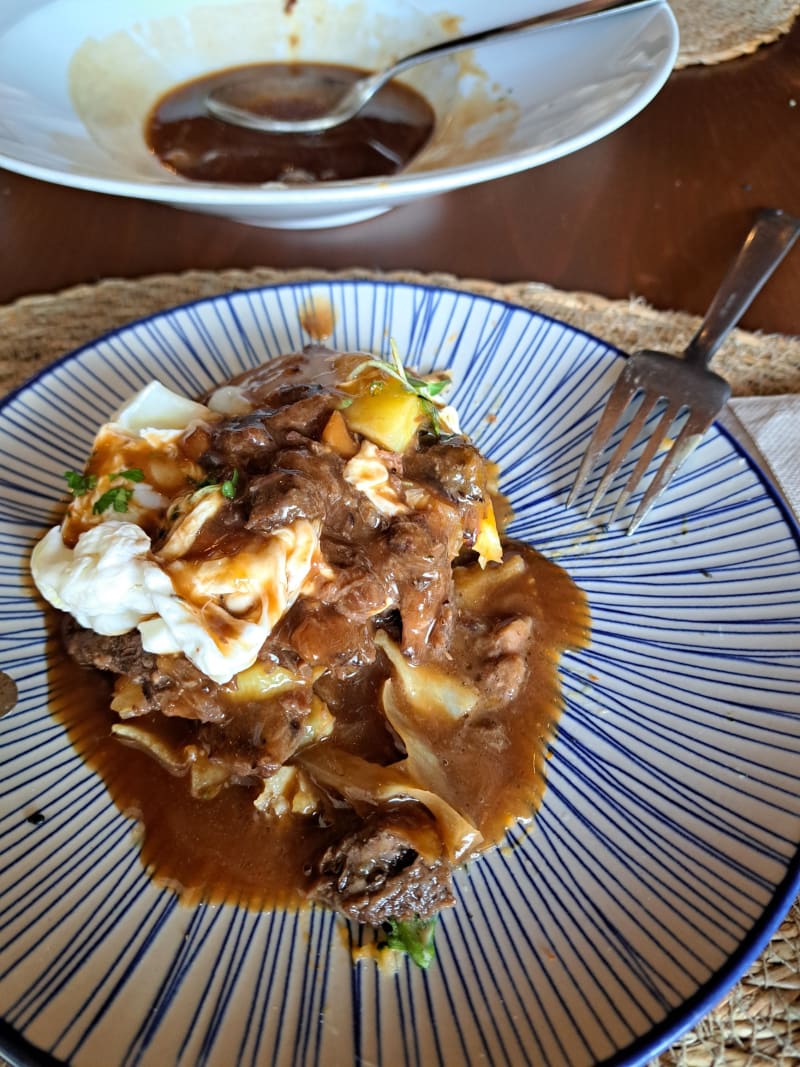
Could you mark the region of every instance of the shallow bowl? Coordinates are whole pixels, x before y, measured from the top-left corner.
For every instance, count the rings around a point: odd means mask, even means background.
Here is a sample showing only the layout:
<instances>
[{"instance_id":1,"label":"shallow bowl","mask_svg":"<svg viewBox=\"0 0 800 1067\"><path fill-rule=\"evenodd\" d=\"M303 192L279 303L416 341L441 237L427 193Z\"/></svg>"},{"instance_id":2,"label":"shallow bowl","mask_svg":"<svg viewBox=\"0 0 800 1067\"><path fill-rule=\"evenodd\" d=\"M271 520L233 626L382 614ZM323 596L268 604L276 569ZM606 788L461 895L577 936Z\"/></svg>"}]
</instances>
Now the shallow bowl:
<instances>
[{"instance_id":1,"label":"shallow bowl","mask_svg":"<svg viewBox=\"0 0 800 1067\"><path fill-rule=\"evenodd\" d=\"M157 99L177 84L210 71L255 62L295 60L325 61L373 69L438 40L490 27L499 17L508 22L556 7L556 0L507 0L500 14L478 0L461 0L445 7L433 0L307 0L292 4L279 0L122 0L109 5L89 0L6 0L0 18L0 167L60 184L149 200L268 227L311 228L340 225L372 217L407 202L527 169L570 153L608 134L643 108L660 89L673 66L678 39L675 21L667 3L597 16L582 23L528 33L425 64L403 78L430 101L436 117L432 139L410 165L395 176L293 186L276 183L243 186L186 180L163 167L146 146L142 129Z\"/></svg>"}]
</instances>

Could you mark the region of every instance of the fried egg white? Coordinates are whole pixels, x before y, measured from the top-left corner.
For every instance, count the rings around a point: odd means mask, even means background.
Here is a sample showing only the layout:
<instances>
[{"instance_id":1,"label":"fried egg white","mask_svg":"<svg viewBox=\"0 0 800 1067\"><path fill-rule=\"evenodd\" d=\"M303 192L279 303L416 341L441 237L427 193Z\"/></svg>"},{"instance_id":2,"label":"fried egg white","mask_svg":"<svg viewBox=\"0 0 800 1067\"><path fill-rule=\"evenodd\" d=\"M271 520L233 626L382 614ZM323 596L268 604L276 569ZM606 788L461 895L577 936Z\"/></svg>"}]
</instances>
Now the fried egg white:
<instances>
[{"instance_id":1,"label":"fried egg white","mask_svg":"<svg viewBox=\"0 0 800 1067\"><path fill-rule=\"evenodd\" d=\"M33 575L41 594L55 607L72 615L79 624L103 635L119 635L138 628L145 651L165 655L183 653L202 673L220 685L255 663L259 650L277 622L302 591L318 555L318 533L311 523L302 519L272 534L259 552L215 561L213 582L200 563L195 577L192 564L178 561L162 565L152 553L149 535L133 523L109 520L82 533L73 549L64 544L59 526L54 528L35 546L31 563ZM227 597L236 598L248 611L245 619L225 607ZM180 583L183 594L177 592L170 570L181 566Z\"/></svg>"},{"instance_id":2,"label":"fried egg white","mask_svg":"<svg viewBox=\"0 0 800 1067\"><path fill-rule=\"evenodd\" d=\"M209 409L152 382L132 398L98 431L92 452L105 458L94 490L72 501L64 526L52 528L34 549L31 561L33 577L42 595L55 607L72 615L81 625L103 635L119 635L138 628L145 651L160 654L184 654L208 677L221 685L252 664L274 625L302 592L313 571L321 565L318 529L304 519L276 531L253 551L203 565L182 560L205 520L224 502L219 489L203 490L183 511L166 542L163 558L153 553L151 540L141 524L165 520L171 500L159 487L143 482L133 485L124 521L111 509L95 515L92 504L108 486L111 473L130 466L141 456L152 469L154 455L162 454L168 465L175 459L177 438L194 422L215 418ZM67 526L74 548L62 536Z\"/></svg>"},{"instance_id":3,"label":"fried egg white","mask_svg":"<svg viewBox=\"0 0 800 1067\"><path fill-rule=\"evenodd\" d=\"M81 625L102 635L117 636L138 628L145 651L160 655L184 654L206 677L222 685L252 665L270 632L299 596L311 593L317 580L330 574L319 547L319 527L303 518L243 548L232 557L208 560L186 558L199 531L225 502L220 487L191 488L205 474L179 450L180 436L195 423L212 422L243 405L238 389L218 390L208 407L175 393L153 381L125 403L97 433L88 470L97 481L89 491L72 499L63 524L50 530L34 549L31 564L34 580L42 595L55 607L72 615ZM345 467L345 478L384 514L396 514L410 507L393 486L381 451L368 440ZM97 513L94 506L107 490L120 485L130 489L123 518L110 507ZM170 530L155 553L149 532L166 527ZM125 471L137 467L143 480L125 483Z\"/></svg>"}]
</instances>

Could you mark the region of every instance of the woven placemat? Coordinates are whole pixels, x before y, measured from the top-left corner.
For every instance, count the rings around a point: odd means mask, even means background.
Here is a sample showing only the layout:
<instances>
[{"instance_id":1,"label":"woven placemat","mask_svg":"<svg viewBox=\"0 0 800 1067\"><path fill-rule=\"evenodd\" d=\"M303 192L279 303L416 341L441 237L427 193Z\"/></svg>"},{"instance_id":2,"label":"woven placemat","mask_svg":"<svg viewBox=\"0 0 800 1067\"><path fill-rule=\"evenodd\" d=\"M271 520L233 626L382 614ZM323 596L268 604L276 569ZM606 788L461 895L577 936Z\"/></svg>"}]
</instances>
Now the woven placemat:
<instances>
[{"instance_id":1,"label":"woven placemat","mask_svg":"<svg viewBox=\"0 0 800 1067\"><path fill-rule=\"evenodd\" d=\"M789 30L800 11L799 0L669 0L678 23L680 32L680 47L675 68L699 64L711 65L751 53L764 44L770 43Z\"/></svg>"},{"instance_id":2,"label":"woven placemat","mask_svg":"<svg viewBox=\"0 0 800 1067\"><path fill-rule=\"evenodd\" d=\"M248 270L191 271L180 274L156 275L135 280L107 279L93 285L82 285L58 293L26 297L0 309L0 393L9 390L61 355L120 325L174 305L229 291L285 282L334 278L379 278L460 288L536 310L591 332L626 351L642 346L680 352L698 327L700 319L687 313L657 311L639 299L612 301L590 293L566 293L535 282L500 283L460 278L443 273L425 275L415 272L380 273L363 269L334 272L312 269L291 271L257 268ZM713 367L730 381L734 395L772 395L800 391L800 338L735 330L716 355Z\"/></svg>"},{"instance_id":3,"label":"woven placemat","mask_svg":"<svg viewBox=\"0 0 800 1067\"><path fill-rule=\"evenodd\" d=\"M679 352L696 330L700 319L681 312L659 312L638 300L612 301L590 294L561 292L539 284L524 282L507 284L461 279L448 274L380 273L357 269L334 273L317 270L285 272L262 268L250 270L199 271L129 280L112 279L50 295L29 296L0 309L0 393L16 387L59 356L123 324L171 306L231 290L310 279L361 278L407 281L463 289L525 306L595 334L625 350L650 346ZM719 1006L654 1062L661 1067L785 1067L800 1064L800 904L795 904L761 956ZM735 331L717 355L713 366L731 382L735 395L772 395L800 391L800 338Z\"/></svg>"}]
</instances>

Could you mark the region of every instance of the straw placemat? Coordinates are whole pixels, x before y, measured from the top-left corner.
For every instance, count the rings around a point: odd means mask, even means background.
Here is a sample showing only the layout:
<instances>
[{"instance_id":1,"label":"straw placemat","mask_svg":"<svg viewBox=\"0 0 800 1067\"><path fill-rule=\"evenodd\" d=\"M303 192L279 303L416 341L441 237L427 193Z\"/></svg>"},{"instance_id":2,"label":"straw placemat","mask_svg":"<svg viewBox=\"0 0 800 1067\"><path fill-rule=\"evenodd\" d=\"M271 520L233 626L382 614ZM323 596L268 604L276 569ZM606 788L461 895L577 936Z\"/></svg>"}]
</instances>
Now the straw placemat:
<instances>
[{"instance_id":1,"label":"straw placemat","mask_svg":"<svg viewBox=\"0 0 800 1067\"><path fill-rule=\"evenodd\" d=\"M770 43L789 30L800 11L798 0L669 0L678 23L680 32L680 48L676 63L676 68L697 64L714 64L754 52L762 44Z\"/></svg>"},{"instance_id":2,"label":"straw placemat","mask_svg":"<svg viewBox=\"0 0 800 1067\"><path fill-rule=\"evenodd\" d=\"M156 275L134 280L108 279L93 285L83 285L55 294L29 296L0 309L0 393L15 387L61 354L83 345L119 325L181 303L232 290L316 278L382 278L461 288L534 309L597 335L624 350L647 347L681 351L699 325L699 318L682 312L658 312L640 300L612 301L593 294L562 292L538 283L524 282L504 284L472 279L458 279L452 275L409 272L380 273L359 269L332 273L320 270L277 271L268 267L248 270L192 271L175 275ZM730 381L734 395L772 395L800 391L800 338L756 334L736 329L717 355L713 367Z\"/></svg>"},{"instance_id":3,"label":"straw placemat","mask_svg":"<svg viewBox=\"0 0 800 1067\"><path fill-rule=\"evenodd\" d=\"M524 282L508 284L459 279L447 274L381 273L360 270L332 273L315 270L284 272L261 268L215 272L197 271L132 280L108 280L55 294L27 297L0 309L0 393L15 387L58 357L118 326L167 307L231 290L316 278L367 278L418 282L468 290L531 308L593 333L626 350L644 346L680 351L700 323L696 317L680 312L658 312L639 301L612 301L590 294L560 292L538 284ZM800 905L796 902L763 954L720 1005L655 1062L661 1067L786 1067L800 1063ZM800 391L800 338L734 331L715 359L714 367L731 382L735 395L774 395Z\"/></svg>"}]
</instances>

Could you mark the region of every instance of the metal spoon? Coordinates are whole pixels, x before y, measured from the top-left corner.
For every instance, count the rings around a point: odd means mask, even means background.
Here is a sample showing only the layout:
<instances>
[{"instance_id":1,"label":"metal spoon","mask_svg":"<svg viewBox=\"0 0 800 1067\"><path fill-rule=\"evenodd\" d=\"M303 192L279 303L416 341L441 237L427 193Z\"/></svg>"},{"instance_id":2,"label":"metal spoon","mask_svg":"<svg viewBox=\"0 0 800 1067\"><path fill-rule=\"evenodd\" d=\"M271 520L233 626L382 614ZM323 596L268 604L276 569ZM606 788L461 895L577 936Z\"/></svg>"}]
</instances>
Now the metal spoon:
<instances>
[{"instance_id":1,"label":"metal spoon","mask_svg":"<svg viewBox=\"0 0 800 1067\"><path fill-rule=\"evenodd\" d=\"M309 133L320 132L342 124L356 115L388 80L416 65L491 40L500 39L527 30L584 19L604 12L625 8L644 8L661 2L661 0L581 0L560 9L502 26L445 41L415 52L383 70L364 76L351 85L329 110L311 118L282 120L254 112L226 100L226 93L232 86L221 85L213 89L206 98L206 108L213 117L234 125L269 133Z\"/></svg>"}]
</instances>

